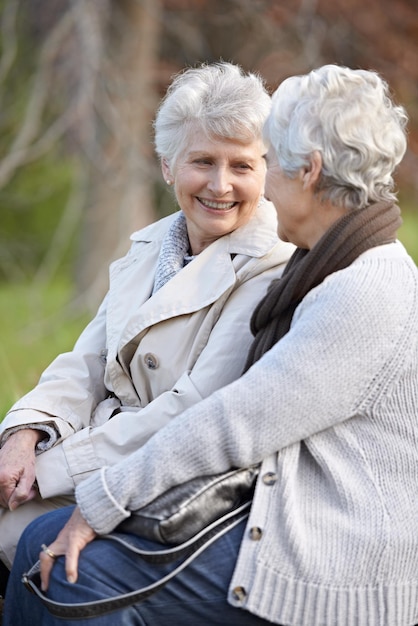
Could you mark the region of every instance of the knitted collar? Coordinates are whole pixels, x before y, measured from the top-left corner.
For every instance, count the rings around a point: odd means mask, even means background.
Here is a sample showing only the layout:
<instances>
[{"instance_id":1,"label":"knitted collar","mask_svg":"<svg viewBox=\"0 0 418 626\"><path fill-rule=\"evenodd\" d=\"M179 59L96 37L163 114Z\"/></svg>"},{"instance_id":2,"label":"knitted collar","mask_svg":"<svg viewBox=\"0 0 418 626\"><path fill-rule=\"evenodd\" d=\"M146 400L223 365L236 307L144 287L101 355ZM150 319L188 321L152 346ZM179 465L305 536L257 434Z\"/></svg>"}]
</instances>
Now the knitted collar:
<instances>
[{"instance_id":1,"label":"knitted collar","mask_svg":"<svg viewBox=\"0 0 418 626\"><path fill-rule=\"evenodd\" d=\"M184 267L190 244L189 243L186 220L184 214L180 211L177 217L172 223L163 240L158 260L153 290L153 294L157 291L179 271ZM189 262L190 256L187 260Z\"/></svg>"},{"instance_id":2,"label":"knitted collar","mask_svg":"<svg viewBox=\"0 0 418 626\"><path fill-rule=\"evenodd\" d=\"M308 292L319 284L330 274L347 267L361 254L370 248L394 241L396 237L396 232L402 223L399 206L391 203L375 203L363 209L351 211L334 223L311 250L298 248L291 257L281 278L272 281L267 294L256 307L251 320L251 331L255 337L248 356L244 372L288 332L295 309Z\"/></svg>"}]
</instances>

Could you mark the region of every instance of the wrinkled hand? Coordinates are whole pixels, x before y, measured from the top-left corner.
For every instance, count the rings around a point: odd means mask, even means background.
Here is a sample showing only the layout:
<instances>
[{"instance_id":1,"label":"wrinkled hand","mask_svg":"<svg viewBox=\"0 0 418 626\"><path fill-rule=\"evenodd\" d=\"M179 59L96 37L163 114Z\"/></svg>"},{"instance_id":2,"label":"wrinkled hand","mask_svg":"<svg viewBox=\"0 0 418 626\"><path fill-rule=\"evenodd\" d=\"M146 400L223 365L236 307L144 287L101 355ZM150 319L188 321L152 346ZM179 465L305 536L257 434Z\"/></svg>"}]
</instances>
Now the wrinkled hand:
<instances>
[{"instance_id":1,"label":"wrinkled hand","mask_svg":"<svg viewBox=\"0 0 418 626\"><path fill-rule=\"evenodd\" d=\"M0 450L0 506L14 510L21 504L32 499L36 496L37 492L35 485L35 448L37 443L43 436L42 431L31 429L23 429L10 436Z\"/></svg>"},{"instance_id":2,"label":"wrinkled hand","mask_svg":"<svg viewBox=\"0 0 418 626\"><path fill-rule=\"evenodd\" d=\"M75 583L78 577L78 566L79 556L84 547L94 539L96 534L82 516L78 507L76 507L72 515L55 540L47 547L56 556L65 555L65 569L68 582ZM45 551L41 551L40 558L41 587L44 592L48 589L50 576L51 571L54 565L55 559L48 555Z\"/></svg>"}]
</instances>

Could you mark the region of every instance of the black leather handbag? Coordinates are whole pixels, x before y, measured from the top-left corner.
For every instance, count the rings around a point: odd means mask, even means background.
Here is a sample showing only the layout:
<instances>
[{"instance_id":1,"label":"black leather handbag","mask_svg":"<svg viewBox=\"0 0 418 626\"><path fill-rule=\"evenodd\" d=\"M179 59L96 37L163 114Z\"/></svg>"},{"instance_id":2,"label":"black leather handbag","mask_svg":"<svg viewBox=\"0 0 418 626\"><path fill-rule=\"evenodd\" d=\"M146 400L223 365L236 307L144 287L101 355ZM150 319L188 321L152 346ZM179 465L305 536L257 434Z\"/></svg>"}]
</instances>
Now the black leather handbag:
<instances>
[{"instance_id":1,"label":"black leather handbag","mask_svg":"<svg viewBox=\"0 0 418 626\"><path fill-rule=\"evenodd\" d=\"M23 575L22 581L28 589L36 594L52 614L60 618L75 619L94 617L120 609L144 600L159 590L185 568L210 545L229 530L248 517L259 469L257 465L249 468L232 470L226 473L197 478L169 490L141 509L132 513L130 517L119 525L113 533L100 537L118 543L122 549L130 551L144 560L155 564L183 560L171 572L150 585L126 594L91 602L69 604L51 600L40 590L40 564L38 560L29 571ZM118 533L128 533L138 535L171 546L160 550L145 551L134 547Z\"/></svg>"},{"instance_id":2,"label":"black leather handbag","mask_svg":"<svg viewBox=\"0 0 418 626\"><path fill-rule=\"evenodd\" d=\"M236 469L220 474L196 478L172 488L138 511L132 513L130 517L120 524L117 530L128 532L165 544L172 544L177 545L188 540L208 525L252 499L256 478L258 474L258 465L250 468Z\"/></svg>"}]
</instances>

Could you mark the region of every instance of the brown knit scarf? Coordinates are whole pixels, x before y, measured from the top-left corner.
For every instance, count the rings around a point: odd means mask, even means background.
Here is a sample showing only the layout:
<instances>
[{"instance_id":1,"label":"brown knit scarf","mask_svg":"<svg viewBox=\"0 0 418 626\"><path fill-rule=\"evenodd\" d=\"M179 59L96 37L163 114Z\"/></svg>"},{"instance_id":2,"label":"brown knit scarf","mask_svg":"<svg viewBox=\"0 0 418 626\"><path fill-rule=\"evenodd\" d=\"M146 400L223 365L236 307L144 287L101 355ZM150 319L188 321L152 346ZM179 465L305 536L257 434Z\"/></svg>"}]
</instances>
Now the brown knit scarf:
<instances>
[{"instance_id":1,"label":"brown knit scarf","mask_svg":"<svg viewBox=\"0 0 418 626\"><path fill-rule=\"evenodd\" d=\"M396 232L402 223L399 207L391 203L375 203L363 209L352 211L348 213L334 223L311 250L298 248L291 257L281 278L272 281L267 294L256 307L251 320L251 331L255 337L248 356L244 372L288 332L295 309L308 292L319 284L329 275L348 266L363 252L373 247L386 243L393 242L396 238Z\"/></svg>"}]
</instances>

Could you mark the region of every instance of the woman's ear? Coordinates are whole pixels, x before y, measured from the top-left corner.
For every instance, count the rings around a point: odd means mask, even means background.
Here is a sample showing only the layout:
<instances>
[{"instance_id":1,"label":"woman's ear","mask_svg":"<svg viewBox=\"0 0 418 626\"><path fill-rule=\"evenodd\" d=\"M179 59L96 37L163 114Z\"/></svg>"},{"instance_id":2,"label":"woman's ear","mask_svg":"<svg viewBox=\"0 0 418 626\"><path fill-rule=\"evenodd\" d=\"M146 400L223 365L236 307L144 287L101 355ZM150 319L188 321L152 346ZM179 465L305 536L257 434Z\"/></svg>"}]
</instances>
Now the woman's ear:
<instances>
[{"instance_id":1,"label":"woman's ear","mask_svg":"<svg viewBox=\"0 0 418 626\"><path fill-rule=\"evenodd\" d=\"M314 189L316 187L317 183L320 178L323 164L321 153L318 151L314 151L311 156L309 165L303 169L302 180L303 185L303 189L307 189L310 187Z\"/></svg>"},{"instance_id":2,"label":"woman's ear","mask_svg":"<svg viewBox=\"0 0 418 626\"><path fill-rule=\"evenodd\" d=\"M173 183L173 179L169 165L166 159L162 157L161 164L161 168L163 176L167 184L170 185Z\"/></svg>"}]
</instances>

